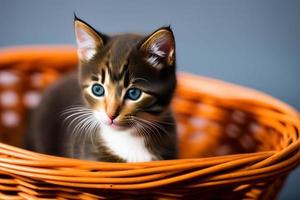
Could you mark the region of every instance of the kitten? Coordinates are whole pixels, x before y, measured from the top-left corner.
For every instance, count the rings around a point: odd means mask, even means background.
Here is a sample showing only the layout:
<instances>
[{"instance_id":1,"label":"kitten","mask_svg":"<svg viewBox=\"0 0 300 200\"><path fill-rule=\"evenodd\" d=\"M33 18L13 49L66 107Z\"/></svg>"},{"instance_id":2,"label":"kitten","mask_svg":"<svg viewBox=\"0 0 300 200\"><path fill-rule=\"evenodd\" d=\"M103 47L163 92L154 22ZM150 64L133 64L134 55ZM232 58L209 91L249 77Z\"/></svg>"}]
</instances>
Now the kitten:
<instances>
[{"instance_id":1,"label":"kitten","mask_svg":"<svg viewBox=\"0 0 300 200\"><path fill-rule=\"evenodd\" d=\"M87 23L75 16L74 22L79 62L78 72L67 75L46 90L40 104L34 112L27 138L27 146L32 150L49 154L85 159L116 162L143 162L147 161L177 158L177 138L175 121L170 108L170 104L176 85L175 62L175 42L172 30L168 27L161 28L147 36L132 34L122 34L114 36L107 36L97 31Z\"/></svg>"}]
</instances>

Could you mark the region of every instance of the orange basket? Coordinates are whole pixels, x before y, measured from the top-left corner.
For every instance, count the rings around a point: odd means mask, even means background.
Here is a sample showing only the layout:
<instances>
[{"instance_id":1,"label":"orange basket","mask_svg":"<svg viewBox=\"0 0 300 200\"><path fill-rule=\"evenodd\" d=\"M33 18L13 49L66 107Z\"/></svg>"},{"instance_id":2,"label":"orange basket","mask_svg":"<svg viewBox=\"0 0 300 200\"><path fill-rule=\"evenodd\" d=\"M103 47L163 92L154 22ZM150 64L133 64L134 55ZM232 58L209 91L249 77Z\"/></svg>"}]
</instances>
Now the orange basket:
<instances>
[{"instance_id":1,"label":"orange basket","mask_svg":"<svg viewBox=\"0 0 300 200\"><path fill-rule=\"evenodd\" d=\"M297 111L280 101L260 92L220 81L182 73L178 74L178 87L173 106L178 124L180 155L180 159L174 160L139 163L110 163L80 160L51 156L28 151L20 148L28 114L38 101L39 96L43 89L65 73L75 69L77 61L75 50L71 47L49 47L13 48L0 51L0 136L1 140L0 147L0 199L10 200L25 199L140 199L268 199L274 199L280 190L289 172L298 166L300 154L299 147L300 120Z\"/></svg>"}]
</instances>

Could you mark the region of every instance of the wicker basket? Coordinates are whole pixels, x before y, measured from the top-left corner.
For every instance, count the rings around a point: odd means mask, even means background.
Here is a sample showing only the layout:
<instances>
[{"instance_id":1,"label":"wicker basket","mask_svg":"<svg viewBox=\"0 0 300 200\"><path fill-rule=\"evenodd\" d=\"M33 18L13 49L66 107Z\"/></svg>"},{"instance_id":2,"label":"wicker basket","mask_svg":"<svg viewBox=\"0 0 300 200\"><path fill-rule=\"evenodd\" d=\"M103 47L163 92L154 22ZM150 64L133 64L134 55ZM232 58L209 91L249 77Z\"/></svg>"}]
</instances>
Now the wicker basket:
<instances>
[{"instance_id":1,"label":"wicker basket","mask_svg":"<svg viewBox=\"0 0 300 200\"><path fill-rule=\"evenodd\" d=\"M271 199L275 198L289 172L298 166L300 154L299 147L300 120L297 112L287 105L271 97L256 91L215 80L182 73L178 75L179 83L177 93L173 103L178 123L180 153L181 159L176 160L141 163L110 163L86 161L57 157L35 153L13 146L20 146L26 123L26 116L38 101L40 92L49 84L54 81L62 74L75 68L77 61L74 49L70 47L35 47L33 48L13 48L0 51L0 109L1 113L0 124L1 141L0 146L0 199L87 199L198 199L244 199Z\"/></svg>"}]
</instances>

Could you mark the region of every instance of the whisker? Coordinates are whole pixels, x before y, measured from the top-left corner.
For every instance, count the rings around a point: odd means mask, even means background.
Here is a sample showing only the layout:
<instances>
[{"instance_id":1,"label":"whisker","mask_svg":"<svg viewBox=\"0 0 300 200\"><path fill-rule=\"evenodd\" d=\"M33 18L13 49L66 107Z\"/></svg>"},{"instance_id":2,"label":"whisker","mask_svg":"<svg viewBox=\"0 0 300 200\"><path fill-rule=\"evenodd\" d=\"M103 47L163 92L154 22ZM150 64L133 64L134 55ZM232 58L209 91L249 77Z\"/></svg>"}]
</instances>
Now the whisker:
<instances>
[{"instance_id":1,"label":"whisker","mask_svg":"<svg viewBox=\"0 0 300 200\"><path fill-rule=\"evenodd\" d=\"M160 125L158 123L152 122L151 121L136 117L133 117L136 119L142 121L147 124L153 127L154 129L154 126L156 130L157 128L164 132L164 133L168 134L168 132ZM161 132L159 131L158 131L159 133Z\"/></svg>"},{"instance_id":2,"label":"whisker","mask_svg":"<svg viewBox=\"0 0 300 200\"><path fill-rule=\"evenodd\" d=\"M95 119L93 115L93 111L91 109L78 105L80 106L71 106L64 110L60 113L60 116L64 118L63 121L63 126L66 126L66 130L73 136L70 137L72 141L71 148L71 152L74 152L76 147L77 149L82 153L84 149L84 145L85 145L90 142L94 145L95 139L95 135L99 129L100 127L100 122L96 119Z\"/></svg>"},{"instance_id":3,"label":"whisker","mask_svg":"<svg viewBox=\"0 0 300 200\"><path fill-rule=\"evenodd\" d=\"M144 135L146 139L152 138L156 140L156 142L160 143L160 137L162 137L161 133L160 132L157 127L149 123L146 122L150 122L137 117L132 116L133 119L135 119L136 124L140 126L140 130L141 128L143 131L138 133Z\"/></svg>"}]
</instances>

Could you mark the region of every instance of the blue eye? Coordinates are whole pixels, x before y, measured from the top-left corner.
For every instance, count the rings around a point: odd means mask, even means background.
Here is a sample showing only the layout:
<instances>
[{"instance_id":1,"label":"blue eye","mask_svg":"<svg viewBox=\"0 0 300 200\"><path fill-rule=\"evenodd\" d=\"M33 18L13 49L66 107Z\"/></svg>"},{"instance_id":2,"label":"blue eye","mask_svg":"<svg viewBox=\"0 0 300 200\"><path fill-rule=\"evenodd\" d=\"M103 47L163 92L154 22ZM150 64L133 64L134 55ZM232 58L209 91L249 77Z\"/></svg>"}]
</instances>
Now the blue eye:
<instances>
[{"instance_id":1,"label":"blue eye","mask_svg":"<svg viewBox=\"0 0 300 200\"><path fill-rule=\"evenodd\" d=\"M104 95L105 91L103 87L104 86L102 86L99 84L93 84L92 88L92 92L95 96L100 97Z\"/></svg>"},{"instance_id":2,"label":"blue eye","mask_svg":"<svg viewBox=\"0 0 300 200\"><path fill-rule=\"evenodd\" d=\"M136 88L132 88L128 90L126 94L126 98L130 99L131 100L135 100L139 99L139 98L141 95L142 91L140 89Z\"/></svg>"}]
</instances>

